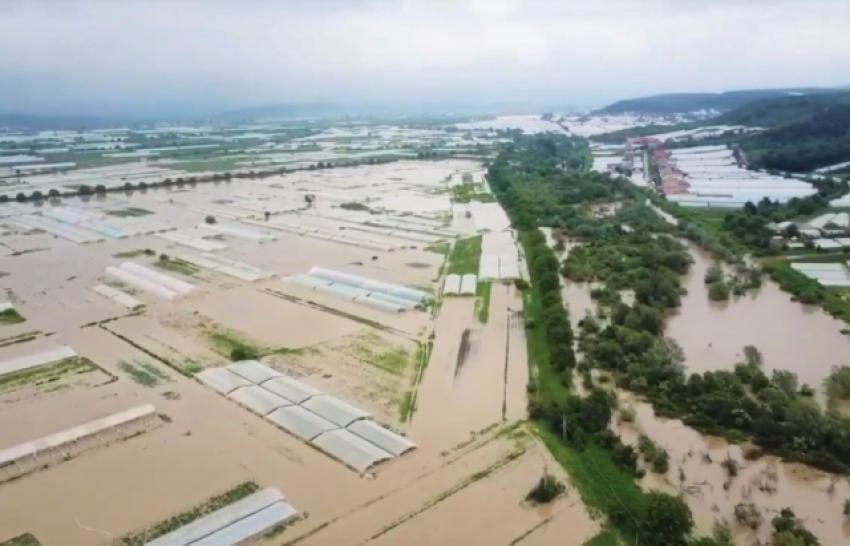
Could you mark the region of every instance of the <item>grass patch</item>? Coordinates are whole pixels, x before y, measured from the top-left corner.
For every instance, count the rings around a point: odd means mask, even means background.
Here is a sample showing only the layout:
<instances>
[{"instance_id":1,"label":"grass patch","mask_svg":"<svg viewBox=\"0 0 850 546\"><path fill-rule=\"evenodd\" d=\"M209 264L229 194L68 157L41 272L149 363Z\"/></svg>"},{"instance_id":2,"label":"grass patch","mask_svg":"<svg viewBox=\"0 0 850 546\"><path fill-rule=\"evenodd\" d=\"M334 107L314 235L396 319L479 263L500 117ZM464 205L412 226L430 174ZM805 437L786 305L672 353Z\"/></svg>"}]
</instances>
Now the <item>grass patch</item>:
<instances>
[{"instance_id":1,"label":"grass patch","mask_svg":"<svg viewBox=\"0 0 850 546\"><path fill-rule=\"evenodd\" d=\"M153 264L157 267L164 270L178 273L189 276L193 276L201 270L198 267L190 263L180 259L171 257L166 254L160 254L159 259Z\"/></svg>"},{"instance_id":2,"label":"grass patch","mask_svg":"<svg viewBox=\"0 0 850 546\"><path fill-rule=\"evenodd\" d=\"M42 333L41 330L35 330L0 339L0 348L20 343L31 341L35 339Z\"/></svg>"},{"instance_id":3,"label":"grass patch","mask_svg":"<svg viewBox=\"0 0 850 546\"><path fill-rule=\"evenodd\" d=\"M449 255L448 274L478 274L481 251L482 236L479 236L459 240L455 242Z\"/></svg>"},{"instance_id":4,"label":"grass patch","mask_svg":"<svg viewBox=\"0 0 850 546\"><path fill-rule=\"evenodd\" d=\"M42 543L35 538L32 534L28 533L18 536L0 543L0 546L42 546Z\"/></svg>"},{"instance_id":5,"label":"grass patch","mask_svg":"<svg viewBox=\"0 0 850 546\"><path fill-rule=\"evenodd\" d=\"M452 197L454 202L461 203L468 203L472 201L487 202L495 202L495 197L490 193L485 191L483 184L466 182L452 187Z\"/></svg>"},{"instance_id":6,"label":"grass patch","mask_svg":"<svg viewBox=\"0 0 850 546\"><path fill-rule=\"evenodd\" d=\"M127 207L125 208L116 210L106 211L106 213L110 215L124 218L129 217L139 217L153 214L153 212L149 210L143 208L137 207Z\"/></svg>"},{"instance_id":7,"label":"grass patch","mask_svg":"<svg viewBox=\"0 0 850 546\"><path fill-rule=\"evenodd\" d=\"M376 333L366 333L358 338L350 347L351 351L358 359L394 375L403 375L411 361L409 352L402 346L386 346L387 342Z\"/></svg>"},{"instance_id":8,"label":"grass patch","mask_svg":"<svg viewBox=\"0 0 850 546\"><path fill-rule=\"evenodd\" d=\"M79 356L75 356L48 364L11 373L0 376L0 393L15 390L27 385L33 385L38 386L56 381L65 376L81 374L98 369L97 365L87 358Z\"/></svg>"},{"instance_id":9,"label":"grass patch","mask_svg":"<svg viewBox=\"0 0 850 546\"><path fill-rule=\"evenodd\" d=\"M119 368L129 375L133 381L147 387L155 387L162 383L170 381L170 377L151 363L135 360L132 362L123 361L119 362Z\"/></svg>"},{"instance_id":10,"label":"grass patch","mask_svg":"<svg viewBox=\"0 0 850 546\"><path fill-rule=\"evenodd\" d=\"M434 243L425 247L425 250L431 252L443 255L448 255L451 249L451 244L445 241L439 241L441 242Z\"/></svg>"},{"instance_id":11,"label":"grass patch","mask_svg":"<svg viewBox=\"0 0 850 546\"><path fill-rule=\"evenodd\" d=\"M399 405L401 420L402 423L407 422L411 419L416 409L418 393L418 388L425 370L428 364L433 348L433 340L429 339L426 344L419 341L415 357L415 361L417 364L417 369L412 381L411 389L405 393Z\"/></svg>"},{"instance_id":12,"label":"grass patch","mask_svg":"<svg viewBox=\"0 0 850 546\"><path fill-rule=\"evenodd\" d=\"M17 310L13 308L8 308L0 312L0 325L9 325L21 323L26 320L23 316L19 314Z\"/></svg>"},{"instance_id":13,"label":"grass patch","mask_svg":"<svg viewBox=\"0 0 850 546\"><path fill-rule=\"evenodd\" d=\"M489 318L489 313L491 290L492 282L480 281L477 284L476 291L475 312L480 323L487 323Z\"/></svg>"},{"instance_id":14,"label":"grass patch","mask_svg":"<svg viewBox=\"0 0 850 546\"><path fill-rule=\"evenodd\" d=\"M207 334L213 344L213 349L221 355L234 361L258 359L264 356L275 354L297 354L303 351L299 349L292 349L284 347L274 347L263 345L248 338L242 334L232 329L221 328L207 331Z\"/></svg>"},{"instance_id":15,"label":"grass patch","mask_svg":"<svg viewBox=\"0 0 850 546\"><path fill-rule=\"evenodd\" d=\"M141 546L153 540L188 524L208 514L244 498L254 493L261 488L254 481L244 482L221 494L212 497L189 510L157 523L146 529L118 538L115 544L123 546Z\"/></svg>"},{"instance_id":16,"label":"grass patch","mask_svg":"<svg viewBox=\"0 0 850 546\"><path fill-rule=\"evenodd\" d=\"M554 457L568 473L586 505L590 508L600 511L616 521L619 529L625 536L627 543L634 543L640 523L639 519L643 508L643 493L630 474L625 471L612 460L610 452L590 442L581 451L566 444L540 424L535 423L535 430Z\"/></svg>"},{"instance_id":17,"label":"grass patch","mask_svg":"<svg viewBox=\"0 0 850 546\"><path fill-rule=\"evenodd\" d=\"M363 203L353 201L351 202L345 202L340 204L340 208L345 210L360 211L371 211L370 207Z\"/></svg>"},{"instance_id":18,"label":"grass patch","mask_svg":"<svg viewBox=\"0 0 850 546\"><path fill-rule=\"evenodd\" d=\"M196 361L192 359L188 359L182 364L181 368L184 372L190 375L196 374L204 369L202 365Z\"/></svg>"},{"instance_id":19,"label":"grass patch","mask_svg":"<svg viewBox=\"0 0 850 546\"><path fill-rule=\"evenodd\" d=\"M152 249L148 248L143 249L139 249L127 251L119 252L113 255L113 257L121 259L133 258L138 257L143 255L148 256L155 256L156 252Z\"/></svg>"}]
</instances>

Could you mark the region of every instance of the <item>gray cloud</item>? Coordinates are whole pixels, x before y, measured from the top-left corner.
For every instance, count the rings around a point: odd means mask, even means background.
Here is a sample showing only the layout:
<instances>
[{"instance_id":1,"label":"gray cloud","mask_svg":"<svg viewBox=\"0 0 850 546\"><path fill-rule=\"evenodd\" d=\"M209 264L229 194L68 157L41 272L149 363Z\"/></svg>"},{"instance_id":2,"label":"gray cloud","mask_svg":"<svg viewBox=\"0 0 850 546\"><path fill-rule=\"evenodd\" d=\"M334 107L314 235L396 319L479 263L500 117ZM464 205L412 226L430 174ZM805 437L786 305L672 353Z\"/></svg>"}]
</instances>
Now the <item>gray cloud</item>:
<instances>
[{"instance_id":1,"label":"gray cloud","mask_svg":"<svg viewBox=\"0 0 850 546\"><path fill-rule=\"evenodd\" d=\"M0 109L9 111L114 113L131 110L150 113L163 109L199 112L253 104L303 101L429 103L443 101L479 103L509 102L594 105L622 97L659 92L850 83L850 3L845 1L697 0L524 1L516 0L325 1L303 2L248 0L13 1L0 2Z\"/></svg>"}]
</instances>

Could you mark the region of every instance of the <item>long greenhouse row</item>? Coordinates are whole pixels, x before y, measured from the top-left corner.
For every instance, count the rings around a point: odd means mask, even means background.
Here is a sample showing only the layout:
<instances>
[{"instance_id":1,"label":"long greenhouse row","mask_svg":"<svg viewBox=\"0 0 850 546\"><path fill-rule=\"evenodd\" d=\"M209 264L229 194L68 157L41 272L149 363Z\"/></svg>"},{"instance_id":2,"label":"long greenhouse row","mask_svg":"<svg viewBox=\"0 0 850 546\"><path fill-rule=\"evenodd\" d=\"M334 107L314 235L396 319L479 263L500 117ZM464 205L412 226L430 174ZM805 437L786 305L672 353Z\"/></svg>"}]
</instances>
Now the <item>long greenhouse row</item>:
<instances>
[{"instance_id":1,"label":"long greenhouse row","mask_svg":"<svg viewBox=\"0 0 850 546\"><path fill-rule=\"evenodd\" d=\"M162 299L171 300L187 295L195 289L194 285L176 278L132 262L124 262L118 267L110 266L105 269L107 275L121 282L149 293Z\"/></svg>"},{"instance_id":2,"label":"long greenhouse row","mask_svg":"<svg viewBox=\"0 0 850 546\"><path fill-rule=\"evenodd\" d=\"M287 278L286 281L305 287L313 291L327 294L384 311L397 313L425 307L431 298L429 293L419 290L319 267L312 267L307 275L295 275Z\"/></svg>"},{"instance_id":3,"label":"long greenhouse row","mask_svg":"<svg viewBox=\"0 0 850 546\"><path fill-rule=\"evenodd\" d=\"M70 459L76 454L114 440L116 435L122 439L132 437L145 430L147 421L156 417L154 406L146 404L81 424L31 441L16 445L0 451L0 483L4 482Z\"/></svg>"},{"instance_id":4,"label":"long greenhouse row","mask_svg":"<svg viewBox=\"0 0 850 546\"><path fill-rule=\"evenodd\" d=\"M251 411L267 419L285 431L307 442L360 473L364 473L375 464L403 454L416 447L411 441L375 423L369 413L333 396L326 394L311 386L287 376L257 361L250 360L237 362L224 368L208 368L196 376L199 380Z\"/></svg>"},{"instance_id":5,"label":"long greenhouse row","mask_svg":"<svg viewBox=\"0 0 850 546\"><path fill-rule=\"evenodd\" d=\"M283 494L276 488L268 487L206 515L152 541L147 542L145 546L234 546L248 541L265 533L271 529L292 522L298 515L297 510L287 503Z\"/></svg>"}]
</instances>

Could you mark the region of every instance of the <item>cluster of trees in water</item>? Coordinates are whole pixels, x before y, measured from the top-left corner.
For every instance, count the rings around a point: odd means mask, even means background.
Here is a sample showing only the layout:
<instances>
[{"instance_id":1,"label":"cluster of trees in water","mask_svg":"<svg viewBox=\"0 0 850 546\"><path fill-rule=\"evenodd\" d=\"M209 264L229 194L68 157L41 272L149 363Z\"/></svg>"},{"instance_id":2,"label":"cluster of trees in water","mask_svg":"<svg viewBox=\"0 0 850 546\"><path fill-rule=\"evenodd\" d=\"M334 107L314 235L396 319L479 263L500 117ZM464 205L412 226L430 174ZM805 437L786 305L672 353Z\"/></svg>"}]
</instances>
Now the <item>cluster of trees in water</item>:
<instances>
[{"instance_id":1,"label":"cluster of trees in water","mask_svg":"<svg viewBox=\"0 0 850 546\"><path fill-rule=\"evenodd\" d=\"M530 414L568 446L578 450L599 450L631 476L642 475L638 463L640 453L653 471L665 471L669 461L661 449L645 441L636 449L623 443L608 428L617 401L611 392L588 378L591 367L607 371L619 385L646 396L661 414L679 417L697 429L738 439L751 438L765 451L834 471L850 471L850 423L843 418L822 412L812 398L813 391L788 372L764 373L758 349L748 347L745 360L730 370L687 375L681 348L664 334L665 314L679 306L683 290L679 281L692 262L687 249L673 236L682 234L681 229L668 225L645 205L646 194L622 180L581 169L584 142L562 136L518 136L490 166L488 181L520 232L533 284L525 302L532 360L543 369L530 389ZM605 512L618 528L639 537L644 544L686 544L692 525L686 503L676 496L653 502L642 492L631 505L613 506ZM592 293L600 308L599 315L582 318L578 346L584 358L578 363L572 348L573 333L559 292L561 275L573 281L599 283ZM579 243L561 264L538 229L541 225L557 227ZM650 507L664 506L665 520L679 522L664 531L651 527ZM574 369L584 374L589 391L582 397L571 388ZM535 356L535 329L540 329L546 348L543 359ZM691 542L703 545L728 543L728 537L719 536ZM608 214L598 214L599 204L616 202L620 207ZM623 290L634 294L633 301L626 303ZM544 383L556 381L558 389Z\"/></svg>"},{"instance_id":2,"label":"cluster of trees in water","mask_svg":"<svg viewBox=\"0 0 850 546\"><path fill-rule=\"evenodd\" d=\"M606 176L584 171L586 147L582 141L560 136L517 136L512 144L502 151L489 169L488 181L518 230L525 252L532 283L527 292L526 308L531 356L538 368L537 382L530 385L530 414L564 444L592 459L599 453L600 462L624 459L633 476L637 473L637 456L632 448L623 444L608 428L615 405L612 393L595 387L585 396L580 396L571 390L572 371L575 366L571 328L560 292L560 264L537 227L572 222L582 203L610 199L617 194L619 183ZM693 522L690 511L682 498L660 493L644 493L628 478L613 503L599 502L609 519L620 531L649 545L684 545L689 543ZM606 482L600 487L611 487L602 473L585 478ZM706 539L705 546L726 543Z\"/></svg>"}]
</instances>

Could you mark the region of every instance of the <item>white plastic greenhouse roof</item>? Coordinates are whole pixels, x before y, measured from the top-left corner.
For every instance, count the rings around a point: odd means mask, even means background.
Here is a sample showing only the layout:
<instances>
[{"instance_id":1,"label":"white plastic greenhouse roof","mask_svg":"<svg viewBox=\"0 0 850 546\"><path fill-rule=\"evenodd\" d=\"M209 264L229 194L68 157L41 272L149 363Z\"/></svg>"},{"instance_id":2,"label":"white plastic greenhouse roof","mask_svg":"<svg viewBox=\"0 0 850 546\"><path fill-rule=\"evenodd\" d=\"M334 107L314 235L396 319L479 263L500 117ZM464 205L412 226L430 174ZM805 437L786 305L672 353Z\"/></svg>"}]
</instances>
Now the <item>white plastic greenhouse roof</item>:
<instances>
[{"instance_id":1,"label":"white plastic greenhouse roof","mask_svg":"<svg viewBox=\"0 0 850 546\"><path fill-rule=\"evenodd\" d=\"M211 513L154 540L147 543L146 546L170 546L223 545L232 546L243 542L274 526L292 519L297 513L285 500L280 491L274 488L266 488Z\"/></svg>"},{"instance_id":2,"label":"white plastic greenhouse roof","mask_svg":"<svg viewBox=\"0 0 850 546\"><path fill-rule=\"evenodd\" d=\"M375 291L382 292L419 303L423 302L431 297L428 293L418 290L412 289L402 286L366 278L342 272L327 269L319 267L312 267L309 272L310 276L328 280L338 284L343 284L360 288L367 291Z\"/></svg>"},{"instance_id":3,"label":"white plastic greenhouse roof","mask_svg":"<svg viewBox=\"0 0 850 546\"><path fill-rule=\"evenodd\" d=\"M286 376L281 376L269 380L262 383L262 387L296 404L300 404L313 396L322 394L322 392L302 382Z\"/></svg>"},{"instance_id":4,"label":"white plastic greenhouse roof","mask_svg":"<svg viewBox=\"0 0 850 546\"><path fill-rule=\"evenodd\" d=\"M302 403L301 406L330 421L341 427L345 427L357 420L371 417L368 413L339 399L329 395L317 395Z\"/></svg>"},{"instance_id":5,"label":"white plastic greenhouse roof","mask_svg":"<svg viewBox=\"0 0 850 546\"><path fill-rule=\"evenodd\" d=\"M56 362L78 355L73 349L67 346L62 346L57 348L51 349L30 354L0 362L0 375L3 375Z\"/></svg>"},{"instance_id":6,"label":"white plastic greenhouse roof","mask_svg":"<svg viewBox=\"0 0 850 546\"><path fill-rule=\"evenodd\" d=\"M176 298L180 295L174 291L154 282L148 280L130 272L113 266L108 266L105 271L107 275L136 288L143 290L163 299L171 300Z\"/></svg>"},{"instance_id":7,"label":"white plastic greenhouse roof","mask_svg":"<svg viewBox=\"0 0 850 546\"><path fill-rule=\"evenodd\" d=\"M408 439L385 428L377 424L371 420L357 420L347 427L347 430L392 454L398 456L416 447L416 445Z\"/></svg>"},{"instance_id":8,"label":"white plastic greenhouse roof","mask_svg":"<svg viewBox=\"0 0 850 546\"><path fill-rule=\"evenodd\" d=\"M35 455L40 451L57 448L69 443L90 437L115 427L147 417L155 414L155 408L150 404L146 404L116 413L42 437L38 439L11 447L0 451L0 467L31 455Z\"/></svg>"},{"instance_id":9,"label":"white plastic greenhouse roof","mask_svg":"<svg viewBox=\"0 0 850 546\"><path fill-rule=\"evenodd\" d=\"M185 295L192 291L195 287L191 284L174 277L167 275L132 262L123 262L120 267L123 270L173 291Z\"/></svg>"},{"instance_id":10,"label":"white plastic greenhouse roof","mask_svg":"<svg viewBox=\"0 0 850 546\"><path fill-rule=\"evenodd\" d=\"M299 406L288 406L276 410L269 414L267 418L286 431L307 441L311 440L324 432L338 428L335 424Z\"/></svg>"},{"instance_id":11,"label":"white plastic greenhouse roof","mask_svg":"<svg viewBox=\"0 0 850 546\"><path fill-rule=\"evenodd\" d=\"M223 394L227 394L240 387L252 385L251 382L225 368L209 368L200 372L194 376L204 383Z\"/></svg>"},{"instance_id":12,"label":"white plastic greenhouse roof","mask_svg":"<svg viewBox=\"0 0 850 546\"><path fill-rule=\"evenodd\" d=\"M242 361L238 361L228 366L227 369L246 379L255 384L259 384L272 378L282 376L283 374L264 364L256 360L246 360Z\"/></svg>"},{"instance_id":13,"label":"white plastic greenhouse roof","mask_svg":"<svg viewBox=\"0 0 850 546\"><path fill-rule=\"evenodd\" d=\"M403 306L375 297L376 292L370 295L359 296L353 301L385 312L400 313L411 308L407 306Z\"/></svg>"},{"instance_id":14,"label":"white plastic greenhouse roof","mask_svg":"<svg viewBox=\"0 0 850 546\"><path fill-rule=\"evenodd\" d=\"M459 291L460 295L475 295L477 288L477 276L473 274L466 274L462 276L462 277Z\"/></svg>"},{"instance_id":15,"label":"white plastic greenhouse roof","mask_svg":"<svg viewBox=\"0 0 850 546\"><path fill-rule=\"evenodd\" d=\"M460 291L461 277L457 274L450 274L446 276L443 287L443 293L446 295L459 295Z\"/></svg>"},{"instance_id":16,"label":"white plastic greenhouse roof","mask_svg":"<svg viewBox=\"0 0 850 546\"><path fill-rule=\"evenodd\" d=\"M229 397L244 406L248 409L262 416L265 416L278 408L293 405L290 401L269 391L258 385L248 385L250 386L241 387L228 394Z\"/></svg>"},{"instance_id":17,"label":"white plastic greenhouse roof","mask_svg":"<svg viewBox=\"0 0 850 546\"><path fill-rule=\"evenodd\" d=\"M321 279L304 274L296 274L282 279L287 282L300 285L312 289L314 289L319 286L327 286L331 282L325 279Z\"/></svg>"},{"instance_id":18,"label":"white plastic greenhouse roof","mask_svg":"<svg viewBox=\"0 0 850 546\"><path fill-rule=\"evenodd\" d=\"M323 451L359 472L363 473L371 466L381 461L392 458L392 455L373 444L346 430L338 429L325 432L310 442Z\"/></svg>"},{"instance_id":19,"label":"white plastic greenhouse roof","mask_svg":"<svg viewBox=\"0 0 850 546\"><path fill-rule=\"evenodd\" d=\"M190 546L234 546L243 544L248 540L262 534L275 526L284 524L294 519L299 514L292 506L285 502L279 502L273 504L210 535L196 542L192 542Z\"/></svg>"}]
</instances>

